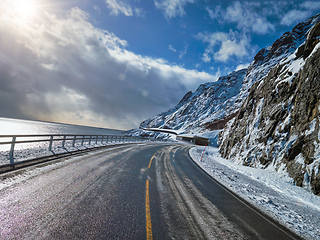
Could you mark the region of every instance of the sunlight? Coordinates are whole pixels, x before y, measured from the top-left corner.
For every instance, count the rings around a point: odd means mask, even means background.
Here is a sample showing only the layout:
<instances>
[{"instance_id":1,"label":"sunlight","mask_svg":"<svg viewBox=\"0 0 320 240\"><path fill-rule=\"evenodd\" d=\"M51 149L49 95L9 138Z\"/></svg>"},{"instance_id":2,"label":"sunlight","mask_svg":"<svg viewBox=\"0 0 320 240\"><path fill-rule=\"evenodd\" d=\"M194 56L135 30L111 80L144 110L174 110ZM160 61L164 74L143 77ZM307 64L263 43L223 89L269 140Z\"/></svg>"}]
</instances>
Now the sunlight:
<instances>
[{"instance_id":1,"label":"sunlight","mask_svg":"<svg viewBox=\"0 0 320 240\"><path fill-rule=\"evenodd\" d=\"M15 12L17 16L23 19L27 19L33 17L36 13L37 7L34 0L13 0L13 5Z\"/></svg>"}]
</instances>

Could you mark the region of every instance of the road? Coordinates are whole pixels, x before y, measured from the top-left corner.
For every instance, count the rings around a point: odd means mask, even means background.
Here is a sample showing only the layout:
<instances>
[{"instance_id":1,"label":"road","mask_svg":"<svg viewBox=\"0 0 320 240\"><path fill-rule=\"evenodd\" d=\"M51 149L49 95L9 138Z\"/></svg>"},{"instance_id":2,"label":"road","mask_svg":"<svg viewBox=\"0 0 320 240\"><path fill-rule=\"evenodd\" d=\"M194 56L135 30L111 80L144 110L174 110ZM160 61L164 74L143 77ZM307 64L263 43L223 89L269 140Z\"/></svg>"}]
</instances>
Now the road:
<instances>
[{"instance_id":1,"label":"road","mask_svg":"<svg viewBox=\"0 0 320 240\"><path fill-rule=\"evenodd\" d=\"M199 168L188 156L189 145L150 143L148 144L137 144L108 148L80 156L68 158L54 162L31 167L15 172L0 175L0 233L1 239L300 239L280 225L268 218L225 188Z\"/></svg>"}]
</instances>

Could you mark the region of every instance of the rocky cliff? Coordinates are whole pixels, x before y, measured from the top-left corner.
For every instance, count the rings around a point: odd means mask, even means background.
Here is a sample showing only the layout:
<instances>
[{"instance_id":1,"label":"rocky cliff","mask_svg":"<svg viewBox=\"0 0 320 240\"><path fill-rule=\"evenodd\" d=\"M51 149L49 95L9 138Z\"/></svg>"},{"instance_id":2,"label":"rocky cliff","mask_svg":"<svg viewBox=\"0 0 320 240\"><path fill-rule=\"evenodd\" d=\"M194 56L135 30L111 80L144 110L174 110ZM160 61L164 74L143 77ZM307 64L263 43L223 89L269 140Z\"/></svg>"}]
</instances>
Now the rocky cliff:
<instances>
[{"instance_id":1,"label":"rocky cliff","mask_svg":"<svg viewBox=\"0 0 320 240\"><path fill-rule=\"evenodd\" d=\"M319 104L320 96L320 46L319 41L320 33L319 14L294 28L292 32L284 34L290 37L283 46L293 52L285 56L269 71L267 75L254 83L251 87L248 95L242 105L237 116L229 122L221 135L220 151L223 156L233 161L249 166L261 168L273 168L277 171L285 171L293 178L296 185L301 186L311 180L311 186L314 193L319 194L320 190L320 108ZM260 59L259 55L265 57L265 51L260 51L255 60Z\"/></svg>"}]
</instances>

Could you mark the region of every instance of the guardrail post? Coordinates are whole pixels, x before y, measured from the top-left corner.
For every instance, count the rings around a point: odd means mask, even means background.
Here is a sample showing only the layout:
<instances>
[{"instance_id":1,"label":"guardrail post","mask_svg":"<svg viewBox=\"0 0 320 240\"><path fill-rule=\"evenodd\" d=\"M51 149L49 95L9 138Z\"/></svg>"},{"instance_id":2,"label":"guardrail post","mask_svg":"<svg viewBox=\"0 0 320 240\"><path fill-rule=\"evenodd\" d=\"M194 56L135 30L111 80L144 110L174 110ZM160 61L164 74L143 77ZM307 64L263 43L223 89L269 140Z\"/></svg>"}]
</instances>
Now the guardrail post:
<instances>
[{"instance_id":1,"label":"guardrail post","mask_svg":"<svg viewBox=\"0 0 320 240\"><path fill-rule=\"evenodd\" d=\"M89 141L89 145L91 145L91 140L92 136L90 135Z\"/></svg>"},{"instance_id":2,"label":"guardrail post","mask_svg":"<svg viewBox=\"0 0 320 240\"><path fill-rule=\"evenodd\" d=\"M53 139L54 136L51 136L50 139L49 147L49 151L52 151L52 147Z\"/></svg>"},{"instance_id":3,"label":"guardrail post","mask_svg":"<svg viewBox=\"0 0 320 240\"><path fill-rule=\"evenodd\" d=\"M73 139L72 147L75 147L76 137L75 135Z\"/></svg>"},{"instance_id":4,"label":"guardrail post","mask_svg":"<svg viewBox=\"0 0 320 240\"><path fill-rule=\"evenodd\" d=\"M66 136L64 136L62 143L62 148L66 148L65 147Z\"/></svg>"},{"instance_id":5,"label":"guardrail post","mask_svg":"<svg viewBox=\"0 0 320 240\"><path fill-rule=\"evenodd\" d=\"M16 138L17 137L12 137L11 149L10 150L9 156L10 160L10 164L14 164L14 149Z\"/></svg>"},{"instance_id":6,"label":"guardrail post","mask_svg":"<svg viewBox=\"0 0 320 240\"><path fill-rule=\"evenodd\" d=\"M95 144L99 143L98 142L98 136L99 138L98 134L96 137L96 141Z\"/></svg>"},{"instance_id":7,"label":"guardrail post","mask_svg":"<svg viewBox=\"0 0 320 240\"><path fill-rule=\"evenodd\" d=\"M81 146L83 146L85 136L82 136Z\"/></svg>"}]
</instances>

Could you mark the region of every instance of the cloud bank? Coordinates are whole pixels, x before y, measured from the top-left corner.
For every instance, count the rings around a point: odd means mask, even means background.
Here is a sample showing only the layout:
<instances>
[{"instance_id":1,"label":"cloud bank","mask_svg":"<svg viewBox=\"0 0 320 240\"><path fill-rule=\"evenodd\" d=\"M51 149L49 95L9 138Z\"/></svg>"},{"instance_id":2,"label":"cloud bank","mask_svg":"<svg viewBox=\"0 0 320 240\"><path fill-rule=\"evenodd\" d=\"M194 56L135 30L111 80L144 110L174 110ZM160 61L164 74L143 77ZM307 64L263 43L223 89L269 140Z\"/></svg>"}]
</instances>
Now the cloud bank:
<instances>
[{"instance_id":1,"label":"cloud bank","mask_svg":"<svg viewBox=\"0 0 320 240\"><path fill-rule=\"evenodd\" d=\"M154 0L154 5L155 3L156 8L161 9L164 13L166 18L172 18L178 16L182 17L183 16L187 13L184 10L185 5L186 5L189 3L193 3L196 1L192 0L158 0L160 1Z\"/></svg>"},{"instance_id":2,"label":"cloud bank","mask_svg":"<svg viewBox=\"0 0 320 240\"><path fill-rule=\"evenodd\" d=\"M124 129L137 127L141 121L175 105L188 90L194 90L201 82L214 81L218 78L205 73L186 69L169 63L162 59L155 59L144 56L137 55L125 49L128 43L107 31L95 28L89 21L90 15L78 8L71 9L66 17L60 18L48 13L39 14L32 19L26 20L12 14L10 1L2 1L0 5L1 14L0 19L0 112L3 117L25 118Z\"/></svg>"},{"instance_id":3,"label":"cloud bank","mask_svg":"<svg viewBox=\"0 0 320 240\"><path fill-rule=\"evenodd\" d=\"M128 4L124 3L120 1L112 0L106 0L107 7L111 10L111 14L118 16L121 12L122 13L126 16L131 16L133 15L131 6Z\"/></svg>"},{"instance_id":4,"label":"cloud bank","mask_svg":"<svg viewBox=\"0 0 320 240\"><path fill-rule=\"evenodd\" d=\"M212 58L217 61L223 62L227 62L230 58L235 57L238 59L244 58L251 55L254 49L250 44L250 40L247 36L239 34L238 32L234 32L230 30L229 33L220 32L210 33L206 32L197 34L195 38L205 43L208 43L208 47L206 48L205 52L202 57L203 62L210 62Z\"/></svg>"}]
</instances>

